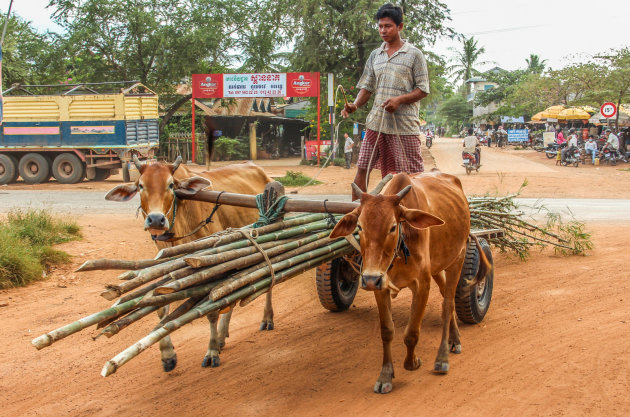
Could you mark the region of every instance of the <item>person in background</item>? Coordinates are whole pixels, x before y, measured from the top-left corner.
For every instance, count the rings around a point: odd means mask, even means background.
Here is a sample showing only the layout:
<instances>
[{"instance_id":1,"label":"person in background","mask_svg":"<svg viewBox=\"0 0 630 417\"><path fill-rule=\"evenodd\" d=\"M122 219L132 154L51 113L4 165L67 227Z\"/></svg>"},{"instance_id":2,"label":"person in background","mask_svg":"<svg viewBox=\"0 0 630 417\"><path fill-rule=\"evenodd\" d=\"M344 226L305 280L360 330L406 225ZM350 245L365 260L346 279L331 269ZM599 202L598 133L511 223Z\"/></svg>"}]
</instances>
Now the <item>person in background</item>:
<instances>
[{"instance_id":1,"label":"person in background","mask_svg":"<svg viewBox=\"0 0 630 417\"><path fill-rule=\"evenodd\" d=\"M595 164L595 160L598 153L598 147L593 135L590 135L589 138L585 144L585 151L587 155L591 155L593 165Z\"/></svg>"},{"instance_id":2,"label":"person in background","mask_svg":"<svg viewBox=\"0 0 630 417\"><path fill-rule=\"evenodd\" d=\"M606 149L610 149L610 151L614 152L618 150L619 148L619 139L609 128L605 130L605 134L607 138L607 140L603 148L602 147L602 151L603 153Z\"/></svg>"},{"instance_id":3,"label":"person in background","mask_svg":"<svg viewBox=\"0 0 630 417\"><path fill-rule=\"evenodd\" d=\"M353 140L349 137L348 133L344 133L345 142L344 147L344 152L346 165L345 169L350 169L351 165L352 155L352 149L354 144Z\"/></svg>"},{"instance_id":4,"label":"person in background","mask_svg":"<svg viewBox=\"0 0 630 417\"><path fill-rule=\"evenodd\" d=\"M480 151L479 147L480 143L476 135L474 135L474 130L472 127L468 129L468 136L465 137L463 141L464 152L468 153L472 155L475 155L476 161L477 166L480 166Z\"/></svg>"},{"instance_id":5,"label":"person in background","mask_svg":"<svg viewBox=\"0 0 630 417\"><path fill-rule=\"evenodd\" d=\"M566 156L571 152L574 152L576 148L577 150L578 142L574 127L569 130L569 135L567 143L568 143L567 147L564 148L561 153L561 160L564 161L566 160Z\"/></svg>"},{"instance_id":6,"label":"person in background","mask_svg":"<svg viewBox=\"0 0 630 417\"><path fill-rule=\"evenodd\" d=\"M561 129L558 129L557 134L556 143L559 145L563 145L566 141L564 137L563 133Z\"/></svg>"}]
</instances>

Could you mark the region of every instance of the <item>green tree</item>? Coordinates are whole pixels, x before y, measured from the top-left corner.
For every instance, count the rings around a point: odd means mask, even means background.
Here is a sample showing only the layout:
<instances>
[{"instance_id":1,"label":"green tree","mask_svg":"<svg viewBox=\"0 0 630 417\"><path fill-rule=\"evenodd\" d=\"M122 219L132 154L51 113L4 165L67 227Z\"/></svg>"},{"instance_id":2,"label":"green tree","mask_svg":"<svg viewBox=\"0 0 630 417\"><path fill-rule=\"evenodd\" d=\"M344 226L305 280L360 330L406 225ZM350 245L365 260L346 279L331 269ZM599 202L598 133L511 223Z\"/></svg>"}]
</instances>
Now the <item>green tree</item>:
<instances>
[{"instance_id":1,"label":"green tree","mask_svg":"<svg viewBox=\"0 0 630 417\"><path fill-rule=\"evenodd\" d=\"M25 84L39 84L63 82L65 78L62 64L56 58L59 38L53 34L47 33L43 34L34 29L29 22L16 15L11 15L8 25L3 47L3 65L2 78L3 90L16 83ZM0 27L4 27L6 16L0 18Z\"/></svg>"},{"instance_id":2,"label":"green tree","mask_svg":"<svg viewBox=\"0 0 630 417\"><path fill-rule=\"evenodd\" d=\"M547 60L541 60L539 56L535 54L530 54L530 58L526 58L527 67L527 71L534 74L542 74L546 68L546 64Z\"/></svg>"},{"instance_id":3,"label":"green tree","mask_svg":"<svg viewBox=\"0 0 630 417\"><path fill-rule=\"evenodd\" d=\"M479 61L481 56L485 53L485 48L478 45L478 41L473 37L467 38L464 35L461 40L462 44L460 50L451 49L455 54L455 56L451 58L452 65L448 67L450 75L455 77L453 82L461 81L462 85L474 75L480 74L480 72L475 68L480 65L485 65L491 63L490 61ZM465 95L470 92L466 89L462 89L463 94Z\"/></svg>"},{"instance_id":4,"label":"green tree","mask_svg":"<svg viewBox=\"0 0 630 417\"><path fill-rule=\"evenodd\" d=\"M607 71L600 85L602 97L601 102L610 100L616 103L618 110L620 107L620 105L630 99L630 48L626 47L616 50L611 50L595 57L602 62L603 66ZM619 110L616 117L616 122L618 125L619 114Z\"/></svg>"},{"instance_id":5,"label":"green tree","mask_svg":"<svg viewBox=\"0 0 630 417\"><path fill-rule=\"evenodd\" d=\"M443 119L451 132L459 132L471 118L473 114L472 106L472 102L467 102L467 100L459 94L454 94L440 105L437 112L438 116Z\"/></svg>"}]
</instances>

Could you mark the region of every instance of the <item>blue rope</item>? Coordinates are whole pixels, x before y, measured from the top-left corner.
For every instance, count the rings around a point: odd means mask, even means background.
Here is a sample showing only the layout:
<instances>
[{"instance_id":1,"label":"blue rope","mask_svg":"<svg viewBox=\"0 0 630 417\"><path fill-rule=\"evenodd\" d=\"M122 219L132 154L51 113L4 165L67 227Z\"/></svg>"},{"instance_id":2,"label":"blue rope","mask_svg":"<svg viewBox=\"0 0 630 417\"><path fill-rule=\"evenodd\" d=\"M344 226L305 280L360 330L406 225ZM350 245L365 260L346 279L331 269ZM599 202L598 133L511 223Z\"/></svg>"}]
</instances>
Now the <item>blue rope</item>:
<instances>
[{"instance_id":1,"label":"blue rope","mask_svg":"<svg viewBox=\"0 0 630 417\"><path fill-rule=\"evenodd\" d=\"M276 200L272 206L265 212L263 212L264 202L264 198L262 193L257 195L256 196L256 201L259 213L259 219L254 223L253 227L257 228L268 225L279 219L282 215L284 207L288 198L287 196L282 196Z\"/></svg>"}]
</instances>

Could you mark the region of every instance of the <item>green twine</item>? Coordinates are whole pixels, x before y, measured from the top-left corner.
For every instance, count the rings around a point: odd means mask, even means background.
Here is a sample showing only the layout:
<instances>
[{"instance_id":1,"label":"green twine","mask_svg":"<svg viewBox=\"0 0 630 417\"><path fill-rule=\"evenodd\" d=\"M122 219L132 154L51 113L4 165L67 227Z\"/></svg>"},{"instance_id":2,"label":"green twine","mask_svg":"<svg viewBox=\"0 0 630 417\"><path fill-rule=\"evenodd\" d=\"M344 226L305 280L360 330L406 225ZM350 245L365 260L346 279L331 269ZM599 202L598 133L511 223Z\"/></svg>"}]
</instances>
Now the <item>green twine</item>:
<instances>
[{"instance_id":1,"label":"green twine","mask_svg":"<svg viewBox=\"0 0 630 417\"><path fill-rule=\"evenodd\" d=\"M288 198L287 196L282 196L275 201L273 205L266 211L268 212L263 212L264 200L263 193L256 195L256 201L259 213L259 219L254 223L253 227L257 228L268 225L276 221L282 214L285 205Z\"/></svg>"}]
</instances>

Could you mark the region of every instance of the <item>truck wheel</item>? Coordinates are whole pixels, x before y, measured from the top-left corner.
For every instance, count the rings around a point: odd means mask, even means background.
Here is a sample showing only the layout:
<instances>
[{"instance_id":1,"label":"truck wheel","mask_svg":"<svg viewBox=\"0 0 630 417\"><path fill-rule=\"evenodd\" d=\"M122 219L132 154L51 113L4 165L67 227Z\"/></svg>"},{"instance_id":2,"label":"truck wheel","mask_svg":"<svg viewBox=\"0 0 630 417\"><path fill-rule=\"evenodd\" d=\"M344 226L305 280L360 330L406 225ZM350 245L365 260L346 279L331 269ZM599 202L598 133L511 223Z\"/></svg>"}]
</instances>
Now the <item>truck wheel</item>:
<instances>
[{"instance_id":1,"label":"truck wheel","mask_svg":"<svg viewBox=\"0 0 630 417\"><path fill-rule=\"evenodd\" d=\"M54 178L59 182L63 184L73 184L82 181L85 176L85 168L81 160L76 155L69 153L63 153L54 158L52 170Z\"/></svg>"},{"instance_id":2,"label":"truck wheel","mask_svg":"<svg viewBox=\"0 0 630 417\"><path fill-rule=\"evenodd\" d=\"M47 181L51 176L49 159L43 155L36 153L28 153L21 158L18 165L19 170L19 174L26 183L33 184L41 183Z\"/></svg>"},{"instance_id":3,"label":"truck wheel","mask_svg":"<svg viewBox=\"0 0 630 417\"><path fill-rule=\"evenodd\" d=\"M458 318L464 323L473 324L477 324L481 322L485 316L489 308L491 300L493 288L493 280L494 274L493 269L481 280L475 285L471 287L468 284L469 280L473 279L478 272L480 259L475 243L471 241L468 244L465 261L462 270L455 297L455 305ZM488 243L485 239L479 239L482 249L491 265L493 265L493 261L491 249Z\"/></svg>"},{"instance_id":4,"label":"truck wheel","mask_svg":"<svg viewBox=\"0 0 630 417\"><path fill-rule=\"evenodd\" d=\"M358 273L351 267L349 263L342 258L338 258L317 267L316 272L316 279L317 291L320 302L324 308L334 312L339 312L347 310L352 304L358 288L359 280Z\"/></svg>"},{"instance_id":5,"label":"truck wheel","mask_svg":"<svg viewBox=\"0 0 630 417\"><path fill-rule=\"evenodd\" d=\"M18 171L18 164L16 158L11 155L0 154L0 185L8 184L14 182L17 178L19 174Z\"/></svg>"},{"instance_id":6,"label":"truck wheel","mask_svg":"<svg viewBox=\"0 0 630 417\"><path fill-rule=\"evenodd\" d=\"M110 177L111 173L110 169L104 169L96 168L95 176L93 180L94 181L101 181L105 180Z\"/></svg>"}]
</instances>

